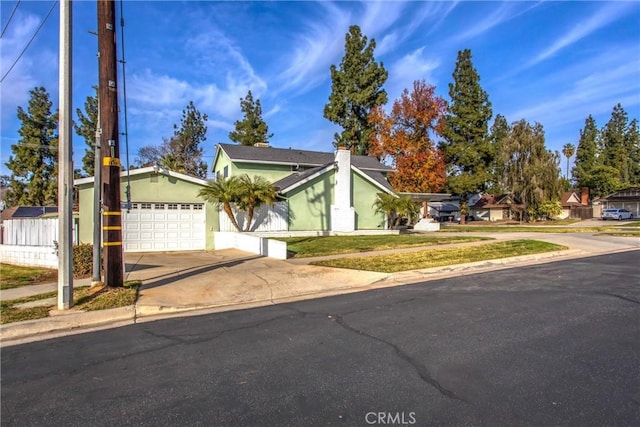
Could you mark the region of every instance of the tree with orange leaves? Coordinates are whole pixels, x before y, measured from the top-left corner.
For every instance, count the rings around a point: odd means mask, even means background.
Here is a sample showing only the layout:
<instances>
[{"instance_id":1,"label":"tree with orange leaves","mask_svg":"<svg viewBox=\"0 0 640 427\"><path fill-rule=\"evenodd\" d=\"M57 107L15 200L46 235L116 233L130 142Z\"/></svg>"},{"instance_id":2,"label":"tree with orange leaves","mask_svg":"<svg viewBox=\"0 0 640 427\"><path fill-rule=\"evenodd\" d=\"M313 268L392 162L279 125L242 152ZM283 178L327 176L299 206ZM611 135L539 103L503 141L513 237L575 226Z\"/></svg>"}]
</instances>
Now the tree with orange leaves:
<instances>
[{"instance_id":1,"label":"tree with orange leaves","mask_svg":"<svg viewBox=\"0 0 640 427\"><path fill-rule=\"evenodd\" d=\"M370 141L369 154L374 155L381 160L389 158L397 171L389 175L389 180L394 189L399 192L437 192L443 189L446 179L446 167L443 156L433 143L434 134L440 135L444 125L444 117L447 107L443 98L435 95L435 86L427 85L423 80L414 82L411 94L406 88L399 99L395 101L390 114L386 114L381 107L374 108L369 117L370 122L374 125L375 131Z\"/></svg>"}]
</instances>

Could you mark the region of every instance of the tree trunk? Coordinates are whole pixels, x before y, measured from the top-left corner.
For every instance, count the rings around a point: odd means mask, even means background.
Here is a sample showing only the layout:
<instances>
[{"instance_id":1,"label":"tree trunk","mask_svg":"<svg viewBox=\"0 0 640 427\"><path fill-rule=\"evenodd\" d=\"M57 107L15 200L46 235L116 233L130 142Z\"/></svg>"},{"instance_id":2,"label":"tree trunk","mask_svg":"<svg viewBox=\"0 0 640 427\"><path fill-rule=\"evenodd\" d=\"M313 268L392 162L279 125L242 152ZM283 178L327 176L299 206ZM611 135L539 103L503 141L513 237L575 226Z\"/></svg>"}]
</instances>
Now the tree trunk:
<instances>
[{"instance_id":1,"label":"tree trunk","mask_svg":"<svg viewBox=\"0 0 640 427\"><path fill-rule=\"evenodd\" d=\"M247 213L245 229L244 231L246 232L250 231L250 229L254 214L254 208L253 206L249 206L247 210Z\"/></svg>"},{"instance_id":2,"label":"tree trunk","mask_svg":"<svg viewBox=\"0 0 640 427\"><path fill-rule=\"evenodd\" d=\"M234 226L239 232L242 231L239 226L236 220L231 207L230 203L226 202L223 203L223 208L225 212Z\"/></svg>"}]
</instances>

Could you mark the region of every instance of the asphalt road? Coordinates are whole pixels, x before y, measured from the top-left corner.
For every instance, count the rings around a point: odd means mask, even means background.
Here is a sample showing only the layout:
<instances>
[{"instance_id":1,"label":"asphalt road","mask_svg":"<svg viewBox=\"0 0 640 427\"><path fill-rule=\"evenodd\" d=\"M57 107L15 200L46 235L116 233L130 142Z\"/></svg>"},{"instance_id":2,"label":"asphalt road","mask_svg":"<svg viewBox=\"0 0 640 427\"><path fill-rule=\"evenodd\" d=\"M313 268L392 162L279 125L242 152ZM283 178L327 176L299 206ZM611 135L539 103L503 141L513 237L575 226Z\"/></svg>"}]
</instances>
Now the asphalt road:
<instances>
[{"instance_id":1,"label":"asphalt road","mask_svg":"<svg viewBox=\"0 0 640 427\"><path fill-rule=\"evenodd\" d=\"M2 349L1 425L62 425L71 426L120 425L295 426L318 425L482 425L565 426L640 425L640 250L507 270L256 309L158 321L10 347Z\"/></svg>"}]
</instances>

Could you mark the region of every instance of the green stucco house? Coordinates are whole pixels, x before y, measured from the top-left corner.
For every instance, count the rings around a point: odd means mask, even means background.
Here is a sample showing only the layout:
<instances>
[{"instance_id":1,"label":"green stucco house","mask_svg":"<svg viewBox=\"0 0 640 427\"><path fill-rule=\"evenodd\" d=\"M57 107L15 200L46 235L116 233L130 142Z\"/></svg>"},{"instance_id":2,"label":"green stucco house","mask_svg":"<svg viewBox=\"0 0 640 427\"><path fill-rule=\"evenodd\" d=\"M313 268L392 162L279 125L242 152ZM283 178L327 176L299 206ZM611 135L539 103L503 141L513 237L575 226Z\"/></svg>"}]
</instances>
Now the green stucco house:
<instances>
[{"instance_id":1,"label":"green stucco house","mask_svg":"<svg viewBox=\"0 0 640 427\"><path fill-rule=\"evenodd\" d=\"M275 148L266 145L250 146L218 144L212 170L216 177L227 177L245 174L262 176L271 181L276 188L282 201L259 215L251 230L260 231L307 231L344 232L385 229L385 215L375 212L372 206L379 192L395 193L387 180L387 175L393 169L380 163L375 157L351 155L350 151L341 149L334 153ZM227 221L222 214L220 218L221 229L228 229ZM279 226L261 230L261 222Z\"/></svg>"},{"instance_id":2,"label":"green stucco house","mask_svg":"<svg viewBox=\"0 0 640 427\"><path fill-rule=\"evenodd\" d=\"M199 190L207 185L207 181L179 173L151 167L121 172L121 182L123 247L126 252L140 252L214 249L213 232L219 229L218 214L217 207L205 202L197 196ZM94 177L74 180L79 194L79 242L84 243L93 243L93 231ZM127 205L126 194L126 186L130 184L131 203Z\"/></svg>"},{"instance_id":3,"label":"green stucco house","mask_svg":"<svg viewBox=\"0 0 640 427\"><path fill-rule=\"evenodd\" d=\"M372 206L379 192L394 193L386 178L391 168L378 162L374 157L352 155L348 150L339 150L335 153L275 148L267 146L246 146L227 144L218 144L212 170L217 178L243 174L264 176L277 188L279 201L274 206L264 206L255 214L251 232L283 232L312 231L325 233L334 232L352 232L356 230L385 230L385 215L375 212ZM207 185L208 181L156 167L148 167L121 172L122 217L123 247L126 252L194 250L215 250L214 231L235 231L225 213L215 206L198 197L198 192ZM93 177L74 180L79 194L79 242L92 244L94 219L93 212ZM130 201L125 200L127 184L130 188ZM242 227L244 220L241 212L237 219Z\"/></svg>"}]
</instances>

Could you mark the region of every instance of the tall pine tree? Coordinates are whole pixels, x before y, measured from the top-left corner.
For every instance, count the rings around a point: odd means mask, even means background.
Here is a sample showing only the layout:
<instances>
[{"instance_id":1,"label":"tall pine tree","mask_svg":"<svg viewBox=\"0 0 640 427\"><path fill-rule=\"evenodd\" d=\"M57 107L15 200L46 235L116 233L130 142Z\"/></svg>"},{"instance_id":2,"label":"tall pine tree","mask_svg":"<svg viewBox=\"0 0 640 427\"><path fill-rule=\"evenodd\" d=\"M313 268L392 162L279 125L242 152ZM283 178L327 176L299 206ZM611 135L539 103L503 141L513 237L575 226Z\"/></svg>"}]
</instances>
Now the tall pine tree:
<instances>
[{"instance_id":1,"label":"tall pine tree","mask_svg":"<svg viewBox=\"0 0 640 427\"><path fill-rule=\"evenodd\" d=\"M585 121L584 127L580 132L580 137L572 170L572 175L578 187L585 187L592 183L592 173L595 167L599 165L598 154L598 131L595 119L590 114Z\"/></svg>"},{"instance_id":2,"label":"tall pine tree","mask_svg":"<svg viewBox=\"0 0 640 427\"><path fill-rule=\"evenodd\" d=\"M57 204L57 157L58 141L57 137L58 115L51 112L52 103L47 92L44 87L36 87L30 91L30 98L25 112L21 106L17 110L17 116L23 122L19 131L20 139L17 144L11 146L12 153L6 165L11 172L9 183L9 190L6 196L7 206L51 206Z\"/></svg>"},{"instance_id":3,"label":"tall pine tree","mask_svg":"<svg viewBox=\"0 0 640 427\"><path fill-rule=\"evenodd\" d=\"M98 86L93 86L96 93L95 96L88 96L85 101L84 106L84 114L80 108L76 110L79 122L74 124L74 129L79 136L83 137L86 145L85 153L82 159L83 169L84 173L88 176L94 176L95 161L96 131L99 111L98 96Z\"/></svg>"},{"instance_id":4,"label":"tall pine tree","mask_svg":"<svg viewBox=\"0 0 640 427\"><path fill-rule=\"evenodd\" d=\"M489 137L490 141L493 158L490 173L492 177L490 186L487 190L494 194L503 194L506 190L506 184L504 178L504 160L502 156L504 149L504 142L510 131L510 127L505 117L499 114L495 118L494 122L491 128Z\"/></svg>"},{"instance_id":5,"label":"tall pine tree","mask_svg":"<svg viewBox=\"0 0 640 427\"><path fill-rule=\"evenodd\" d=\"M625 143L625 135L627 130L628 118L627 114L622 107L621 104L617 104L613 109L610 119L601 131L601 141L602 147L601 156L603 165L614 167L620 172L618 177L621 183L628 183L629 179L628 148Z\"/></svg>"},{"instance_id":6,"label":"tall pine tree","mask_svg":"<svg viewBox=\"0 0 640 427\"><path fill-rule=\"evenodd\" d=\"M242 111L244 115L243 119L235 122L235 130L229 133L229 138L233 141L242 145L252 146L259 143L268 143L273 134L269 134L268 126L262 117L262 112L261 103L259 99L254 100L251 90L249 90L245 98L241 98L240 103Z\"/></svg>"},{"instance_id":7,"label":"tall pine tree","mask_svg":"<svg viewBox=\"0 0 640 427\"><path fill-rule=\"evenodd\" d=\"M640 132L638 128L638 123L637 119L633 119L629 124L625 137L625 143L628 152L629 176L629 183L636 185L640 184Z\"/></svg>"},{"instance_id":8,"label":"tall pine tree","mask_svg":"<svg viewBox=\"0 0 640 427\"><path fill-rule=\"evenodd\" d=\"M371 39L367 45L367 37L362 34L359 26L355 25L350 27L345 37L345 54L338 69L334 64L330 68L332 83L332 88L328 103L324 106L324 117L342 127L343 131L334 135L334 146L344 146L352 150L355 154L364 155L368 154L370 137L374 130L374 126L369 121L369 115L374 107L384 105L387 101L387 92L382 88L387 79L388 74L382 63L377 63L374 58L375 40Z\"/></svg>"},{"instance_id":9,"label":"tall pine tree","mask_svg":"<svg viewBox=\"0 0 640 427\"><path fill-rule=\"evenodd\" d=\"M205 179L207 175L207 165L202 160L203 149L200 147L200 143L205 141L207 129L206 122L208 119L207 113L202 115L191 100L183 112L180 126L174 124L174 134L169 140L165 140L162 150L163 154L160 160L160 166L188 175Z\"/></svg>"},{"instance_id":10,"label":"tall pine tree","mask_svg":"<svg viewBox=\"0 0 640 427\"><path fill-rule=\"evenodd\" d=\"M461 196L461 219L463 223L467 212L467 196L472 193L484 190L490 184L493 153L488 133L488 124L492 117L491 104L486 93L480 85L480 77L473 65L471 51L467 49L459 52L453 76L453 83L449 83L449 93L451 100L449 112L446 116L446 124L443 135L445 140L439 145L445 157L449 172L448 186L450 191Z\"/></svg>"}]
</instances>

